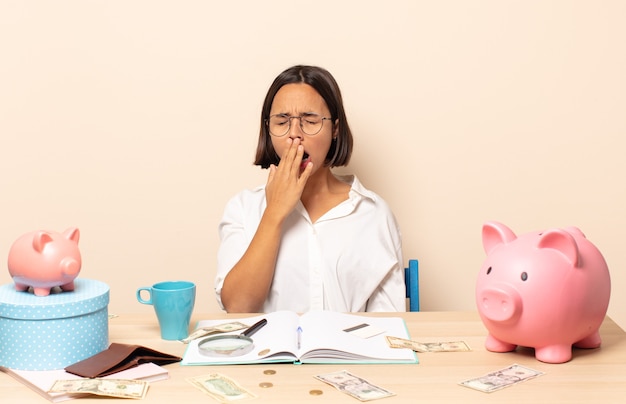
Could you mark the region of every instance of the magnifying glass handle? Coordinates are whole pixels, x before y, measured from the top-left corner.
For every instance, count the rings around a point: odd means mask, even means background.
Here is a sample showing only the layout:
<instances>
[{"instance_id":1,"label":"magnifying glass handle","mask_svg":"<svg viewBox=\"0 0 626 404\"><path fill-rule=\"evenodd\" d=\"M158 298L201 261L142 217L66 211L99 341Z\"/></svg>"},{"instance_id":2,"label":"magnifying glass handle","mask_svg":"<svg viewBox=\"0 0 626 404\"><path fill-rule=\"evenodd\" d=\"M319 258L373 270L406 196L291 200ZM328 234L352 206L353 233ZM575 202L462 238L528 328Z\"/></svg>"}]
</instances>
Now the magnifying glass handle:
<instances>
[{"instance_id":1,"label":"magnifying glass handle","mask_svg":"<svg viewBox=\"0 0 626 404\"><path fill-rule=\"evenodd\" d=\"M267 319L263 319L254 324L241 334L241 335L249 337L251 336L260 329L267 324Z\"/></svg>"}]
</instances>

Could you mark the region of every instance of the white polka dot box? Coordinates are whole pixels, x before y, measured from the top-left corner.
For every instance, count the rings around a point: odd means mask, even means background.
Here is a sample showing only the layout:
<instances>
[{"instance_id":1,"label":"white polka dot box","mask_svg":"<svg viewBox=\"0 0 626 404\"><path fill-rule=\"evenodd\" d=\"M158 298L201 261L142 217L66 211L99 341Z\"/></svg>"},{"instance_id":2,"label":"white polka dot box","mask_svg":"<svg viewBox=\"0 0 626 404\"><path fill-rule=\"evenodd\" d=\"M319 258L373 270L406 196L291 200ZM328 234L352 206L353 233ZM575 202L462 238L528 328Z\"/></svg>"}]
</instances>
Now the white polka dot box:
<instances>
[{"instance_id":1,"label":"white polka dot box","mask_svg":"<svg viewBox=\"0 0 626 404\"><path fill-rule=\"evenodd\" d=\"M32 292L16 291L13 283L0 286L0 366L21 370L51 370L60 369L101 352L108 348L108 317L109 287L100 281L76 278L75 283L75 290L55 293L45 296L35 296Z\"/></svg>"}]
</instances>

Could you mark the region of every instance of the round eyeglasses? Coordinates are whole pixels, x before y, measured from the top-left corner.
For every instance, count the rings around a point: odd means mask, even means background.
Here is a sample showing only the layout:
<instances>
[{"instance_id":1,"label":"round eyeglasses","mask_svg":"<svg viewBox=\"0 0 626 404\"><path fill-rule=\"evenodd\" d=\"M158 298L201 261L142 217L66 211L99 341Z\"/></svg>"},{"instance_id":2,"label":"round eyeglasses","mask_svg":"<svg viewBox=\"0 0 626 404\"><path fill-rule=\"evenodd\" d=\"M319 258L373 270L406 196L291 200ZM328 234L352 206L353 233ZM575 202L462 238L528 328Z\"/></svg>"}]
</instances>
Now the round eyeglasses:
<instances>
[{"instance_id":1,"label":"round eyeglasses","mask_svg":"<svg viewBox=\"0 0 626 404\"><path fill-rule=\"evenodd\" d=\"M284 114L275 114L266 119L270 135L277 137L283 137L290 131L292 119L299 119L300 127L303 133L309 136L313 136L317 134L321 131L325 120L330 120L332 119L315 114L305 114L298 116L291 116Z\"/></svg>"}]
</instances>

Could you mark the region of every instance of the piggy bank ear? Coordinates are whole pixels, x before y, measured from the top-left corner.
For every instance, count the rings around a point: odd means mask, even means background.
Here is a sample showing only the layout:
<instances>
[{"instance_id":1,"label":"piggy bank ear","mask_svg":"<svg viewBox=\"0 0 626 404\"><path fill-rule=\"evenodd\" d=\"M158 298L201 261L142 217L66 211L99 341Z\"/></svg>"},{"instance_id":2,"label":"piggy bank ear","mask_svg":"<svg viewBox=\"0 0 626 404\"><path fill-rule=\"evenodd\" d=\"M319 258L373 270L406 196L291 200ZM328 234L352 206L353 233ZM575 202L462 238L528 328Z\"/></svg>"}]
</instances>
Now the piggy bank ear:
<instances>
[{"instance_id":1,"label":"piggy bank ear","mask_svg":"<svg viewBox=\"0 0 626 404\"><path fill-rule=\"evenodd\" d=\"M40 231L36 232L33 238L33 242L32 244L35 251L39 253L42 253L44 249L47 244L53 241L52 236L48 233L44 231Z\"/></svg>"},{"instance_id":2,"label":"piggy bank ear","mask_svg":"<svg viewBox=\"0 0 626 404\"><path fill-rule=\"evenodd\" d=\"M517 238L513 231L505 225L501 223L490 221L492 222L487 222L483 225L482 232L483 247L487 255L496 247L501 244L506 244L512 242Z\"/></svg>"},{"instance_id":3,"label":"piggy bank ear","mask_svg":"<svg viewBox=\"0 0 626 404\"><path fill-rule=\"evenodd\" d=\"M538 248L548 248L553 249L562 254L573 267L579 266L579 251L578 246L573 236L566 231L558 229L552 229L541 234L538 244Z\"/></svg>"},{"instance_id":4,"label":"piggy bank ear","mask_svg":"<svg viewBox=\"0 0 626 404\"><path fill-rule=\"evenodd\" d=\"M571 226L569 227L565 227L564 230L573 235L576 236L576 235L583 238L586 238L585 234L577 227Z\"/></svg>"},{"instance_id":5,"label":"piggy bank ear","mask_svg":"<svg viewBox=\"0 0 626 404\"><path fill-rule=\"evenodd\" d=\"M78 228L69 228L63 232L63 236L67 239L73 241L78 244L79 239L80 235Z\"/></svg>"}]
</instances>

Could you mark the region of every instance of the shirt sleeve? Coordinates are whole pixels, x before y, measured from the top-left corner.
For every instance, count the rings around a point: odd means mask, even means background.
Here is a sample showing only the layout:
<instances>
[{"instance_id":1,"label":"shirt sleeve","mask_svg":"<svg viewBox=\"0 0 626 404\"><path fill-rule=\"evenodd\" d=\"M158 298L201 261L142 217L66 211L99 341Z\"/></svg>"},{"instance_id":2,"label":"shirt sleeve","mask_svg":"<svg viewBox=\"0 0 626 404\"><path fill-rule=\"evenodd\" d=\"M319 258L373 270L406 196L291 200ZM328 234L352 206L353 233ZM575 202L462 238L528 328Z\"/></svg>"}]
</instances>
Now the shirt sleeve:
<instances>
[{"instance_id":1,"label":"shirt sleeve","mask_svg":"<svg viewBox=\"0 0 626 404\"><path fill-rule=\"evenodd\" d=\"M242 193L231 199L225 207L223 215L218 227L219 236L221 241L218 251L216 276L214 285L217 301L221 308L225 309L221 300L221 292L225 278L230 271L240 259L244 253L251 240L246 229L246 221L244 203L246 196Z\"/></svg>"},{"instance_id":2,"label":"shirt sleeve","mask_svg":"<svg viewBox=\"0 0 626 404\"><path fill-rule=\"evenodd\" d=\"M404 266L402 254L401 235L397 223L393 214L389 210L389 239L391 244L390 248L394 251L396 258L395 263L386 276L368 299L365 311L370 312L406 312L406 286L404 278Z\"/></svg>"}]
</instances>

